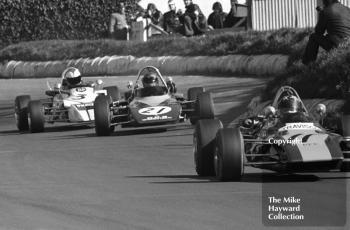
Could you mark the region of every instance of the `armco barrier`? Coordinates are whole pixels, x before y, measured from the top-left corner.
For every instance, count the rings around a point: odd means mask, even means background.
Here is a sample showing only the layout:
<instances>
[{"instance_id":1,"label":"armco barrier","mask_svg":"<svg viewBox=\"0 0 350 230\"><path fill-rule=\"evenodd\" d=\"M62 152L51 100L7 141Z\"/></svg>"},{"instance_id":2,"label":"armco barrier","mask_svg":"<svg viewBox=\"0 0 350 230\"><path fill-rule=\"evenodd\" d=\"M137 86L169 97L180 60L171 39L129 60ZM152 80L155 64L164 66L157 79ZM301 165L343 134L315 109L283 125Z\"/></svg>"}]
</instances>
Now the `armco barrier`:
<instances>
[{"instance_id":1,"label":"armco barrier","mask_svg":"<svg viewBox=\"0 0 350 230\"><path fill-rule=\"evenodd\" d=\"M288 56L282 55L256 55L252 56L242 55L229 55L227 56L208 56L186 57L174 56L152 57L146 57L136 58L132 56L112 56L98 57L93 59L89 58L81 58L76 60L36 62L8 61L10 62L0 64L0 78L36 78L59 77L65 68L72 66L79 68L84 76L101 76L128 74L136 74L140 68L147 66L154 66L160 69L161 72L167 74L213 74L237 74L260 75L273 75L285 72L288 60Z\"/></svg>"}]
</instances>

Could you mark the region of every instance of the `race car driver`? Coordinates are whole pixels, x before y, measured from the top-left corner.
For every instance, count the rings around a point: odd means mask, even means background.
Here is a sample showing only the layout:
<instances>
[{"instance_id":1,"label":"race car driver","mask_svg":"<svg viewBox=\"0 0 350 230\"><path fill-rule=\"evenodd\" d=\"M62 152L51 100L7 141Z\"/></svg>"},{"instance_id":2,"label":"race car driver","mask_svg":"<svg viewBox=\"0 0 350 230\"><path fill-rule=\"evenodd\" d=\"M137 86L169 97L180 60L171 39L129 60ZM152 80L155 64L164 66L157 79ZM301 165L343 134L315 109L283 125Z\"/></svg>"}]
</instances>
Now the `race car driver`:
<instances>
[{"instance_id":1,"label":"race car driver","mask_svg":"<svg viewBox=\"0 0 350 230\"><path fill-rule=\"evenodd\" d=\"M63 71L62 76L63 80L62 81L62 89L64 90L68 90L83 85L81 78L82 77L80 72L79 69L78 69L74 67L70 67Z\"/></svg>"},{"instance_id":2,"label":"race car driver","mask_svg":"<svg viewBox=\"0 0 350 230\"><path fill-rule=\"evenodd\" d=\"M283 123L304 122L312 122L312 118L306 115L302 110L302 104L300 100L300 99L295 96L291 95L292 96L285 96L280 100L278 104L278 108L277 108L280 114L280 122Z\"/></svg>"},{"instance_id":3,"label":"race car driver","mask_svg":"<svg viewBox=\"0 0 350 230\"><path fill-rule=\"evenodd\" d=\"M165 91L164 87L160 87L159 85L159 81L157 75L154 73L148 73L144 75L142 79L142 83L144 88L142 90L142 95L143 97L152 96L157 96L162 95L166 92Z\"/></svg>"}]
</instances>

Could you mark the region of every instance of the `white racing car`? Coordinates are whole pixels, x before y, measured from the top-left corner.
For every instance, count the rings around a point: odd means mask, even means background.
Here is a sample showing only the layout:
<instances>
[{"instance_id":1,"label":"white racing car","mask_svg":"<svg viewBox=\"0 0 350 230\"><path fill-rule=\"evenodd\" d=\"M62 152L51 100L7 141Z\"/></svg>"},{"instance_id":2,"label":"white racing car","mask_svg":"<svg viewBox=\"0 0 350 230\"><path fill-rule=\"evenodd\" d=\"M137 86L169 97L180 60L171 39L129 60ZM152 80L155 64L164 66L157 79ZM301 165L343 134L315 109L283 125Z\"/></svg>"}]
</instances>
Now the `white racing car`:
<instances>
[{"instance_id":1,"label":"white racing car","mask_svg":"<svg viewBox=\"0 0 350 230\"><path fill-rule=\"evenodd\" d=\"M98 80L94 82L81 82L81 76L78 69L71 67L63 71L61 82L57 84L52 88L48 82L49 89L45 92L48 98L33 101L29 95L21 95L16 97L15 102L15 112L16 124L19 131L25 131L30 130L30 132L43 132L44 130L45 123L65 122L83 124L93 124L94 120L94 102L97 96L102 94L111 96L113 98L117 87L110 86L102 89L102 80ZM68 84L71 80L76 81L75 84ZM66 77L68 72L71 76Z\"/></svg>"}]
</instances>

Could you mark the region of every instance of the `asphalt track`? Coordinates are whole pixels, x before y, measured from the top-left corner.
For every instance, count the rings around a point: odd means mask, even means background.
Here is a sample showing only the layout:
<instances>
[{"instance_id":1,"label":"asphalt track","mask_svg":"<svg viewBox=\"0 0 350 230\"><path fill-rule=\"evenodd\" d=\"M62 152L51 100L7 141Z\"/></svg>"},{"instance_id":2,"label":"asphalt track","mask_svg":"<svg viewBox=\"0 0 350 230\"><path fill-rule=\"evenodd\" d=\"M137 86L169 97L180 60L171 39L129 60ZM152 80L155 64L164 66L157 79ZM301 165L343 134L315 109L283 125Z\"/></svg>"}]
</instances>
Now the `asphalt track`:
<instances>
[{"instance_id":1,"label":"asphalt track","mask_svg":"<svg viewBox=\"0 0 350 230\"><path fill-rule=\"evenodd\" d=\"M95 137L93 129L68 125L49 126L44 134L19 133L16 129L13 117L13 100L17 94L31 94L35 98L41 98L46 86L44 78L36 80L0 80L0 230L19 230L110 229L157 229L161 230L196 229L202 230L223 229L270 229L263 224L262 199L267 191L277 195L289 191L294 196L308 199L301 201L309 204L317 217L322 224L312 223L310 229L349 229L349 223L330 224L326 219L333 215L343 218L350 205L345 193L349 191L349 175L337 172L290 175L279 175L272 173L262 175L260 170L247 167L246 174L241 182L218 182L208 178L201 178L195 175L192 148L192 128L188 123L172 128L167 131L161 129L149 130L119 130L111 137ZM202 85L212 92L215 100L216 115L228 124L244 110L246 103L266 84L263 80L235 77L230 78L189 76L185 77L179 76L174 78L181 92L185 92L188 87ZM106 85L112 84L125 85L131 77L104 78ZM294 228L284 227L282 229L305 229L305 227Z\"/></svg>"}]
</instances>

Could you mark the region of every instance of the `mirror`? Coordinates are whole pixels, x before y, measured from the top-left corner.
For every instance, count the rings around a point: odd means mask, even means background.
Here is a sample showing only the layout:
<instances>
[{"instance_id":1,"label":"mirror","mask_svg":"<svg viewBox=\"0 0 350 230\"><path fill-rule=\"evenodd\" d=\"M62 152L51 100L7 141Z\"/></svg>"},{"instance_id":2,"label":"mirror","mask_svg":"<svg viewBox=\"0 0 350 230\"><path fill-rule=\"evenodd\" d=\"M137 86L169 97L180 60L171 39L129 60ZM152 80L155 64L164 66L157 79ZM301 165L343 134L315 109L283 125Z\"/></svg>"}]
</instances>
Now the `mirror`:
<instances>
[{"instance_id":1,"label":"mirror","mask_svg":"<svg viewBox=\"0 0 350 230\"><path fill-rule=\"evenodd\" d=\"M325 115L326 113L326 106L323 104L319 104L316 106L316 110L317 114L319 114L321 117Z\"/></svg>"},{"instance_id":2,"label":"mirror","mask_svg":"<svg viewBox=\"0 0 350 230\"><path fill-rule=\"evenodd\" d=\"M169 83L167 82L172 83L173 82L173 78L171 77L167 77L166 82Z\"/></svg>"},{"instance_id":3,"label":"mirror","mask_svg":"<svg viewBox=\"0 0 350 230\"><path fill-rule=\"evenodd\" d=\"M264 108L264 113L265 117L274 116L276 113L276 109L272 106L268 106Z\"/></svg>"},{"instance_id":4,"label":"mirror","mask_svg":"<svg viewBox=\"0 0 350 230\"><path fill-rule=\"evenodd\" d=\"M60 84L62 83L55 83L54 88L54 90L60 90L62 85Z\"/></svg>"}]
</instances>

